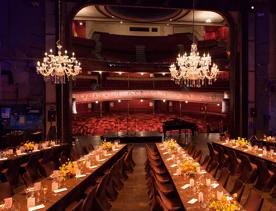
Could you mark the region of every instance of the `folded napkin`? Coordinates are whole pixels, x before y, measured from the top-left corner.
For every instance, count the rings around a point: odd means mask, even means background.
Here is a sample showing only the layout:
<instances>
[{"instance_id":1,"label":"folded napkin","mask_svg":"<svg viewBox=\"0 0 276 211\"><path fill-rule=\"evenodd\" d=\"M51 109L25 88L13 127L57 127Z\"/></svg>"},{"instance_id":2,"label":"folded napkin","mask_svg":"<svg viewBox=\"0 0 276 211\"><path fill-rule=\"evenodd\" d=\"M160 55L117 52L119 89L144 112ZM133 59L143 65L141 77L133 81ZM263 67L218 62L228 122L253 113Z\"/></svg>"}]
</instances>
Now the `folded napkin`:
<instances>
[{"instance_id":1,"label":"folded napkin","mask_svg":"<svg viewBox=\"0 0 276 211\"><path fill-rule=\"evenodd\" d=\"M97 161L101 162L107 160L105 159L100 159Z\"/></svg>"},{"instance_id":2,"label":"folded napkin","mask_svg":"<svg viewBox=\"0 0 276 211\"><path fill-rule=\"evenodd\" d=\"M20 156L22 155L24 155L28 154L24 152L22 153L16 154Z\"/></svg>"},{"instance_id":3,"label":"folded napkin","mask_svg":"<svg viewBox=\"0 0 276 211\"><path fill-rule=\"evenodd\" d=\"M247 152L249 150L245 149L244 148L244 152Z\"/></svg>"},{"instance_id":4,"label":"folded napkin","mask_svg":"<svg viewBox=\"0 0 276 211\"><path fill-rule=\"evenodd\" d=\"M218 183L214 183L211 185L214 189L218 187L220 185Z\"/></svg>"},{"instance_id":5,"label":"folded napkin","mask_svg":"<svg viewBox=\"0 0 276 211\"><path fill-rule=\"evenodd\" d=\"M168 161L174 159L171 157L167 159Z\"/></svg>"},{"instance_id":6,"label":"folded napkin","mask_svg":"<svg viewBox=\"0 0 276 211\"><path fill-rule=\"evenodd\" d=\"M230 196L227 196L227 200L230 201L234 198Z\"/></svg>"},{"instance_id":7,"label":"folded napkin","mask_svg":"<svg viewBox=\"0 0 276 211\"><path fill-rule=\"evenodd\" d=\"M199 200L195 198L194 198L189 201L188 202L189 204L193 204L197 202Z\"/></svg>"},{"instance_id":8,"label":"folded napkin","mask_svg":"<svg viewBox=\"0 0 276 211\"><path fill-rule=\"evenodd\" d=\"M204 170L203 170L199 173L201 174L205 174L208 173Z\"/></svg>"},{"instance_id":9,"label":"folded napkin","mask_svg":"<svg viewBox=\"0 0 276 211\"><path fill-rule=\"evenodd\" d=\"M167 152L162 153L165 155L169 153Z\"/></svg>"},{"instance_id":10,"label":"folded napkin","mask_svg":"<svg viewBox=\"0 0 276 211\"><path fill-rule=\"evenodd\" d=\"M36 210L45 208L45 205L43 204L41 204L33 207L29 207L28 210L29 211L35 211Z\"/></svg>"},{"instance_id":11,"label":"folded napkin","mask_svg":"<svg viewBox=\"0 0 276 211\"><path fill-rule=\"evenodd\" d=\"M107 154L104 156L111 156L113 154Z\"/></svg>"},{"instance_id":12,"label":"folded napkin","mask_svg":"<svg viewBox=\"0 0 276 211\"><path fill-rule=\"evenodd\" d=\"M76 179L77 178L85 177L87 175L85 174L79 174L81 175L76 175Z\"/></svg>"},{"instance_id":13,"label":"folded napkin","mask_svg":"<svg viewBox=\"0 0 276 211\"><path fill-rule=\"evenodd\" d=\"M186 184L182 186L181 189L186 189L190 187L192 185L188 184Z\"/></svg>"},{"instance_id":14,"label":"folded napkin","mask_svg":"<svg viewBox=\"0 0 276 211\"><path fill-rule=\"evenodd\" d=\"M171 167L173 168L177 166L177 164L172 164Z\"/></svg>"},{"instance_id":15,"label":"folded napkin","mask_svg":"<svg viewBox=\"0 0 276 211\"><path fill-rule=\"evenodd\" d=\"M258 156L262 157L264 155L262 154L258 154Z\"/></svg>"},{"instance_id":16,"label":"folded napkin","mask_svg":"<svg viewBox=\"0 0 276 211\"><path fill-rule=\"evenodd\" d=\"M93 166L88 167L91 169L93 169L99 167L97 165L93 165Z\"/></svg>"},{"instance_id":17,"label":"folded napkin","mask_svg":"<svg viewBox=\"0 0 276 211\"><path fill-rule=\"evenodd\" d=\"M0 158L0 161L9 159L6 157L3 158Z\"/></svg>"},{"instance_id":18,"label":"folded napkin","mask_svg":"<svg viewBox=\"0 0 276 211\"><path fill-rule=\"evenodd\" d=\"M62 192L67 190L67 188L62 188L54 190L54 193L57 193Z\"/></svg>"}]
</instances>

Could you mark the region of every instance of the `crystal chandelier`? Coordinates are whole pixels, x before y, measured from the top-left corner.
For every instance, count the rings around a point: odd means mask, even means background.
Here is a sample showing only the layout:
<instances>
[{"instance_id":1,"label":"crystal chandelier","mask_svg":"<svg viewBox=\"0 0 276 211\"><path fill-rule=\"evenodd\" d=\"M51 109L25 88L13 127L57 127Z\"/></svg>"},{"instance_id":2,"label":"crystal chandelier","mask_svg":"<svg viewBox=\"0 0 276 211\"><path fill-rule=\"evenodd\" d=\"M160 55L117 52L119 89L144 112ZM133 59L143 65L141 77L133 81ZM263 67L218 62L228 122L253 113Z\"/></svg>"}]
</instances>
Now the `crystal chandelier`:
<instances>
[{"instance_id":1,"label":"crystal chandelier","mask_svg":"<svg viewBox=\"0 0 276 211\"><path fill-rule=\"evenodd\" d=\"M38 61L37 63L36 70L37 68L37 73L41 74L45 79L49 78L53 78L55 83L58 84L60 83L63 84L65 83L65 78L72 79L79 74L80 74L81 70L81 65L76 58L74 52L73 52L71 57L68 55L66 49L62 55L62 44L61 46L60 41L59 39L56 44L57 44L57 55L54 55L53 51L54 50L50 49L49 53L45 52L44 57L42 62ZM59 3L59 38L60 40L61 29L60 25L61 23L60 0Z\"/></svg>"},{"instance_id":2,"label":"crystal chandelier","mask_svg":"<svg viewBox=\"0 0 276 211\"><path fill-rule=\"evenodd\" d=\"M194 0L193 3L193 42L191 46L191 51L188 56L186 52L182 55L179 54L176 60L176 64L171 64L169 69L171 74L172 79L174 80L176 84L183 85L187 87L200 87L206 84L211 85L217 78L219 70L217 65L213 63L213 66L209 53L206 55L200 56L197 50L197 46L194 40Z\"/></svg>"}]
</instances>

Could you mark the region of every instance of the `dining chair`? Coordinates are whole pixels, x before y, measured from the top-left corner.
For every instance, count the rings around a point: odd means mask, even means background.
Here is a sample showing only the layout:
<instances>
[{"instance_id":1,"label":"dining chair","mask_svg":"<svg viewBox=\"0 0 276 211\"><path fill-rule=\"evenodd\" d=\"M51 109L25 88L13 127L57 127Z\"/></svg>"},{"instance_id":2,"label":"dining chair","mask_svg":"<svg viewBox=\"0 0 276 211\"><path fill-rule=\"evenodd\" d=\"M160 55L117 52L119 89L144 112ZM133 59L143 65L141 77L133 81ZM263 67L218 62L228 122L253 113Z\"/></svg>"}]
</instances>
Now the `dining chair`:
<instances>
[{"instance_id":1,"label":"dining chair","mask_svg":"<svg viewBox=\"0 0 276 211\"><path fill-rule=\"evenodd\" d=\"M9 160L7 164L7 168L3 169L1 172L2 175L4 176L6 181L8 181L12 189L13 190L14 190L19 187L19 186L24 185L20 172L20 166L18 160Z\"/></svg>"},{"instance_id":2,"label":"dining chair","mask_svg":"<svg viewBox=\"0 0 276 211\"><path fill-rule=\"evenodd\" d=\"M271 174L270 176L267 166L267 165L264 161L258 160L258 175L256 181L254 185L255 188L261 191L263 191L268 183L270 179Z\"/></svg>"},{"instance_id":3,"label":"dining chair","mask_svg":"<svg viewBox=\"0 0 276 211\"><path fill-rule=\"evenodd\" d=\"M276 205L274 206L272 206L269 211L276 211Z\"/></svg>"},{"instance_id":4,"label":"dining chair","mask_svg":"<svg viewBox=\"0 0 276 211\"><path fill-rule=\"evenodd\" d=\"M1 189L0 194L0 201L1 201L6 198L9 197L11 197L13 195L13 191L8 181L4 182L0 182L0 191Z\"/></svg>"},{"instance_id":5,"label":"dining chair","mask_svg":"<svg viewBox=\"0 0 276 211\"><path fill-rule=\"evenodd\" d=\"M224 188L226 187L230 176L230 172L228 168L224 167L223 167L217 180Z\"/></svg>"},{"instance_id":6,"label":"dining chair","mask_svg":"<svg viewBox=\"0 0 276 211\"><path fill-rule=\"evenodd\" d=\"M215 160L214 159L206 169L207 173L208 172L215 178L219 165L218 161Z\"/></svg>"},{"instance_id":7,"label":"dining chair","mask_svg":"<svg viewBox=\"0 0 276 211\"><path fill-rule=\"evenodd\" d=\"M54 162L53 161L49 161L47 162L40 162L40 164L42 168L42 172L41 172L44 177L49 177L53 172L56 168L56 166Z\"/></svg>"},{"instance_id":8,"label":"dining chair","mask_svg":"<svg viewBox=\"0 0 276 211\"><path fill-rule=\"evenodd\" d=\"M82 199L78 200L80 201L74 201L68 205L65 209L65 211L82 211L83 209L82 210L84 200Z\"/></svg>"},{"instance_id":9,"label":"dining chair","mask_svg":"<svg viewBox=\"0 0 276 211\"><path fill-rule=\"evenodd\" d=\"M225 152L229 157L229 163L228 167L231 173L231 175L238 175L240 174L241 164L241 159L238 158L234 150L226 148L225 147Z\"/></svg>"},{"instance_id":10,"label":"dining chair","mask_svg":"<svg viewBox=\"0 0 276 211\"><path fill-rule=\"evenodd\" d=\"M109 172L105 173L99 182L96 189L95 200L95 206L97 206L99 211L103 211L108 210L111 208L111 204L107 196L107 186L109 178Z\"/></svg>"},{"instance_id":11,"label":"dining chair","mask_svg":"<svg viewBox=\"0 0 276 211\"><path fill-rule=\"evenodd\" d=\"M247 211L260 211L263 203L264 198L263 200L263 198L256 190L252 189L251 189L248 196L246 201L244 205L243 204L243 208Z\"/></svg>"},{"instance_id":12,"label":"dining chair","mask_svg":"<svg viewBox=\"0 0 276 211\"><path fill-rule=\"evenodd\" d=\"M202 168L206 169L208 164L210 160L210 156L208 155L206 155L202 161L201 160L200 164L202 167Z\"/></svg>"},{"instance_id":13,"label":"dining chair","mask_svg":"<svg viewBox=\"0 0 276 211\"><path fill-rule=\"evenodd\" d=\"M83 201L81 208L81 211L89 211L96 208L95 198L96 194L97 186L92 186L94 187L89 188L89 192L88 190L87 195Z\"/></svg>"},{"instance_id":14,"label":"dining chair","mask_svg":"<svg viewBox=\"0 0 276 211\"><path fill-rule=\"evenodd\" d=\"M196 158L201 157L202 153L202 151L200 150L196 151L195 149L195 151L192 157L194 158L192 159L198 159Z\"/></svg>"},{"instance_id":15,"label":"dining chair","mask_svg":"<svg viewBox=\"0 0 276 211\"><path fill-rule=\"evenodd\" d=\"M207 145L209 150L209 154L212 159L218 159L218 155L219 153L218 152L214 150L213 145L209 142L207 142Z\"/></svg>"},{"instance_id":16,"label":"dining chair","mask_svg":"<svg viewBox=\"0 0 276 211\"><path fill-rule=\"evenodd\" d=\"M237 194L237 200L240 204L241 200L245 187L245 183L242 183L244 182L238 179L236 179L236 180L233 187L229 192L233 195L233 194Z\"/></svg>"},{"instance_id":17,"label":"dining chair","mask_svg":"<svg viewBox=\"0 0 276 211\"><path fill-rule=\"evenodd\" d=\"M179 197L178 195L172 196L169 197L164 194L163 192L158 189L156 190L158 190L158 194L160 198L160 202L161 206L163 209L164 210L168 210L179 211L183 210L182 204L179 199Z\"/></svg>"}]
</instances>

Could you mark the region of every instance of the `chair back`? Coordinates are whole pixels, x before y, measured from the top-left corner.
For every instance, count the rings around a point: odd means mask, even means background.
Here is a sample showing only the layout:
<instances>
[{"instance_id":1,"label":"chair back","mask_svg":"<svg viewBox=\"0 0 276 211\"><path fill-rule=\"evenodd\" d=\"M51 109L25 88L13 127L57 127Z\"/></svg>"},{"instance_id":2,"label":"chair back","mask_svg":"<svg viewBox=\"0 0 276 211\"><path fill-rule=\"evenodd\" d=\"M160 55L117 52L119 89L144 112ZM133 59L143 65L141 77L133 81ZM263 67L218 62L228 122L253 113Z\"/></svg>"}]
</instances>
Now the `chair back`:
<instances>
[{"instance_id":1,"label":"chair back","mask_svg":"<svg viewBox=\"0 0 276 211\"><path fill-rule=\"evenodd\" d=\"M87 195L83 202L82 207L82 209L80 210L85 211L89 211L95 206L93 206L95 198L97 187L98 186L95 186L91 188L87 193Z\"/></svg>"},{"instance_id":2,"label":"chair back","mask_svg":"<svg viewBox=\"0 0 276 211\"><path fill-rule=\"evenodd\" d=\"M263 200L263 198L256 190L252 189L251 189L248 196L246 201L243 207L246 211L260 211L262 206L264 198Z\"/></svg>"},{"instance_id":3,"label":"chair back","mask_svg":"<svg viewBox=\"0 0 276 211\"><path fill-rule=\"evenodd\" d=\"M9 197L11 197L13 194L12 188L11 187L9 183L10 182L0 182L0 191L1 189L0 194L0 201L1 201L6 198Z\"/></svg>"}]
</instances>

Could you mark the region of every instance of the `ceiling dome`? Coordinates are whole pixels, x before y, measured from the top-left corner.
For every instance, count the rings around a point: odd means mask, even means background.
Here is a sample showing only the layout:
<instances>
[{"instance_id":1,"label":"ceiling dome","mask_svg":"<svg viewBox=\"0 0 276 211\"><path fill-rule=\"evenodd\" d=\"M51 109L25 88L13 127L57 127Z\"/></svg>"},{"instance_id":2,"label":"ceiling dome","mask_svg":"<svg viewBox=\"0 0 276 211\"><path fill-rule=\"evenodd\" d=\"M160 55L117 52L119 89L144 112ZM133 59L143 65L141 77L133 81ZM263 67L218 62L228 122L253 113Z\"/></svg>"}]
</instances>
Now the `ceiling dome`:
<instances>
[{"instance_id":1,"label":"ceiling dome","mask_svg":"<svg viewBox=\"0 0 276 211\"><path fill-rule=\"evenodd\" d=\"M106 6L106 11L108 11L111 15L116 17L120 19L141 22L155 22L168 20L173 18L182 12L182 10L180 9L167 9L161 8L163 9L155 8L148 8L126 7L110 6Z\"/></svg>"}]
</instances>

